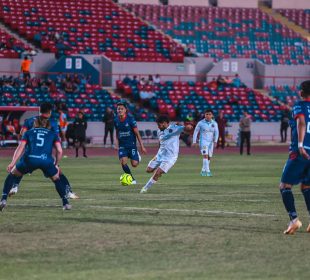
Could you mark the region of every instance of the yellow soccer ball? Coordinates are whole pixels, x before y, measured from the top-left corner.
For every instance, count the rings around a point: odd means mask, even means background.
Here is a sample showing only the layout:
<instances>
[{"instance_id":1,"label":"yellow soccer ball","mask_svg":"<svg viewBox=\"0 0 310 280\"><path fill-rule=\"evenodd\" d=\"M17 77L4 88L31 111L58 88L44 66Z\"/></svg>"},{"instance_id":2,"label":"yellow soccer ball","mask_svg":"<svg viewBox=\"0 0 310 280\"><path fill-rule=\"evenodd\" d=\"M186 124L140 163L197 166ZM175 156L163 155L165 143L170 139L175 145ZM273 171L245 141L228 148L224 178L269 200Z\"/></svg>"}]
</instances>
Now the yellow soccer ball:
<instances>
[{"instance_id":1,"label":"yellow soccer ball","mask_svg":"<svg viewBox=\"0 0 310 280\"><path fill-rule=\"evenodd\" d=\"M120 181L121 185L126 186L132 185L131 184L133 180L132 176L129 174L125 173L120 176Z\"/></svg>"}]
</instances>

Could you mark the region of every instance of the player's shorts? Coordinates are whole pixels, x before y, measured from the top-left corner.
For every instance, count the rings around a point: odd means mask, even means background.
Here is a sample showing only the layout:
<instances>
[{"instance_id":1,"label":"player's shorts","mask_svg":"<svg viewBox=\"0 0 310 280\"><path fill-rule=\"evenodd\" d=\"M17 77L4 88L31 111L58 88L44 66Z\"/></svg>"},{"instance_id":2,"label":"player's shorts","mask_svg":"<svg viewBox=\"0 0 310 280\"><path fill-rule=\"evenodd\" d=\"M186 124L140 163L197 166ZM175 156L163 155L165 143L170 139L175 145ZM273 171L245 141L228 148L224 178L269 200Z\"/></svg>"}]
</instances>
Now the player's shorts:
<instances>
[{"instance_id":1,"label":"player's shorts","mask_svg":"<svg viewBox=\"0 0 310 280\"><path fill-rule=\"evenodd\" d=\"M208 155L210 157L214 156L213 155L214 146L214 142L203 142L200 146L200 150L202 155Z\"/></svg>"},{"instance_id":2,"label":"player's shorts","mask_svg":"<svg viewBox=\"0 0 310 280\"><path fill-rule=\"evenodd\" d=\"M119 151L119 159L120 159L124 157L130 158L132 160L140 162L141 160L141 158L138 151L137 147L133 148L135 147L130 148L120 147L118 153Z\"/></svg>"},{"instance_id":3,"label":"player's shorts","mask_svg":"<svg viewBox=\"0 0 310 280\"><path fill-rule=\"evenodd\" d=\"M158 158L154 157L148 164L148 167L155 169L159 167L162 170L166 173L171 169L177 160L177 159L172 160L168 161L161 161L156 159Z\"/></svg>"},{"instance_id":4,"label":"player's shorts","mask_svg":"<svg viewBox=\"0 0 310 280\"><path fill-rule=\"evenodd\" d=\"M31 173L35 170L37 169L41 169L44 174L45 177L52 177L56 175L59 171L57 167L55 166L53 158L48 159L44 159L32 157L22 157L16 165L16 169L23 174Z\"/></svg>"},{"instance_id":5,"label":"player's shorts","mask_svg":"<svg viewBox=\"0 0 310 280\"><path fill-rule=\"evenodd\" d=\"M281 182L284 183L294 185L301 183L305 185L310 186L310 160L307 160L302 157L298 152L291 152L287 161L284 167L281 179Z\"/></svg>"}]
</instances>

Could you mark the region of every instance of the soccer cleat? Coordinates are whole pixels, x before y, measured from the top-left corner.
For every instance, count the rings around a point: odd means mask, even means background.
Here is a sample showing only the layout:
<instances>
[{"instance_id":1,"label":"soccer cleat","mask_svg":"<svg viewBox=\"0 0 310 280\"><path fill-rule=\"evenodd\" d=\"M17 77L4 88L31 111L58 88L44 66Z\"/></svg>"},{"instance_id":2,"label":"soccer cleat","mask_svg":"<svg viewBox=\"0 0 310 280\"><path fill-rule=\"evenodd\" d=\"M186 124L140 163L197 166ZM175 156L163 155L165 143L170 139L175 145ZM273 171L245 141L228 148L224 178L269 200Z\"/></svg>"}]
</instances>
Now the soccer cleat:
<instances>
[{"instance_id":1,"label":"soccer cleat","mask_svg":"<svg viewBox=\"0 0 310 280\"><path fill-rule=\"evenodd\" d=\"M137 184L137 182L138 181L134 180L130 183L133 185Z\"/></svg>"},{"instance_id":2,"label":"soccer cleat","mask_svg":"<svg viewBox=\"0 0 310 280\"><path fill-rule=\"evenodd\" d=\"M0 205L0 211L4 211L3 210L6 206L7 205L7 201L5 200L1 200Z\"/></svg>"},{"instance_id":3,"label":"soccer cleat","mask_svg":"<svg viewBox=\"0 0 310 280\"><path fill-rule=\"evenodd\" d=\"M302 224L297 217L296 219L292 220L289 224L287 229L283 232L284 234L293 235L300 227L301 229Z\"/></svg>"},{"instance_id":4,"label":"soccer cleat","mask_svg":"<svg viewBox=\"0 0 310 280\"><path fill-rule=\"evenodd\" d=\"M309 224L306 230L306 231L310 233L310 224Z\"/></svg>"},{"instance_id":5,"label":"soccer cleat","mask_svg":"<svg viewBox=\"0 0 310 280\"><path fill-rule=\"evenodd\" d=\"M73 192L69 192L67 195L67 198L72 199L79 199L79 196Z\"/></svg>"},{"instance_id":6,"label":"soccer cleat","mask_svg":"<svg viewBox=\"0 0 310 280\"><path fill-rule=\"evenodd\" d=\"M16 186L12 188L9 193L9 197L10 197L14 195L18 192L18 186Z\"/></svg>"},{"instance_id":7,"label":"soccer cleat","mask_svg":"<svg viewBox=\"0 0 310 280\"><path fill-rule=\"evenodd\" d=\"M200 175L204 177L207 176L207 172L205 171L201 171Z\"/></svg>"},{"instance_id":8,"label":"soccer cleat","mask_svg":"<svg viewBox=\"0 0 310 280\"><path fill-rule=\"evenodd\" d=\"M208 171L207 174L208 177L212 177L212 175L211 171Z\"/></svg>"},{"instance_id":9,"label":"soccer cleat","mask_svg":"<svg viewBox=\"0 0 310 280\"><path fill-rule=\"evenodd\" d=\"M71 210L72 208L73 207L69 204L65 204L63 207L63 210Z\"/></svg>"},{"instance_id":10,"label":"soccer cleat","mask_svg":"<svg viewBox=\"0 0 310 280\"><path fill-rule=\"evenodd\" d=\"M140 193L147 193L147 189L146 189L143 187L140 191Z\"/></svg>"}]
</instances>

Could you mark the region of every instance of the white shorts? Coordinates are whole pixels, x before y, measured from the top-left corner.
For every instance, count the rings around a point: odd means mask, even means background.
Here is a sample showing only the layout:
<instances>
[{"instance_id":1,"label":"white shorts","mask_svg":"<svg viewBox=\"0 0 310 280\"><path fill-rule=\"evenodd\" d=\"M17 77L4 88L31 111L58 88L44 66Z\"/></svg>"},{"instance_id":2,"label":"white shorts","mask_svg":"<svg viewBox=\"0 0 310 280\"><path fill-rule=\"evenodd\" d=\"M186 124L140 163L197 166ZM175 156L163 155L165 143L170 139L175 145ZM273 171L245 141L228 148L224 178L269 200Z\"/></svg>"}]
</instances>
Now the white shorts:
<instances>
[{"instance_id":1,"label":"white shorts","mask_svg":"<svg viewBox=\"0 0 310 280\"><path fill-rule=\"evenodd\" d=\"M203 142L201 146L200 144L200 150L202 155L209 155L207 156L212 157L213 153L214 146L214 142L204 142L204 144Z\"/></svg>"},{"instance_id":2,"label":"white shorts","mask_svg":"<svg viewBox=\"0 0 310 280\"><path fill-rule=\"evenodd\" d=\"M155 157L149 162L148 167L155 169L159 167L162 170L166 173L172 168L175 163L177 159L168 161L160 161Z\"/></svg>"}]
</instances>

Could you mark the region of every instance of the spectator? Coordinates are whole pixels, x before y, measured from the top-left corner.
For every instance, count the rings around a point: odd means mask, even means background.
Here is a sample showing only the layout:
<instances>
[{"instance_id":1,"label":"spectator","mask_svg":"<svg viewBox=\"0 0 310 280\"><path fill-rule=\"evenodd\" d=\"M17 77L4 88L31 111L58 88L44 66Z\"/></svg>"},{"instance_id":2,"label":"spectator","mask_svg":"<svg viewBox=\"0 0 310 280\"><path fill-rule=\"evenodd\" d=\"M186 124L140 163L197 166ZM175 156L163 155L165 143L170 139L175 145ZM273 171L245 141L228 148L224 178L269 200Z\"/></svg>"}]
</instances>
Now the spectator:
<instances>
[{"instance_id":1,"label":"spectator","mask_svg":"<svg viewBox=\"0 0 310 280\"><path fill-rule=\"evenodd\" d=\"M207 84L207 86L210 88L208 89L215 90L216 90L218 86L217 80L214 78L213 77L212 81Z\"/></svg>"},{"instance_id":2,"label":"spectator","mask_svg":"<svg viewBox=\"0 0 310 280\"><path fill-rule=\"evenodd\" d=\"M146 84L145 78L143 76L140 80L139 85L142 87L144 87Z\"/></svg>"},{"instance_id":3,"label":"spectator","mask_svg":"<svg viewBox=\"0 0 310 280\"><path fill-rule=\"evenodd\" d=\"M148 76L147 84L149 85L153 85L154 83L153 76L151 75Z\"/></svg>"},{"instance_id":4,"label":"spectator","mask_svg":"<svg viewBox=\"0 0 310 280\"><path fill-rule=\"evenodd\" d=\"M110 136L111 146L113 149L114 145L114 114L113 110L109 107L107 107L103 116L102 121L103 121L105 125L104 141L104 145L105 149L107 147L106 142L108 135L110 132Z\"/></svg>"},{"instance_id":5,"label":"spectator","mask_svg":"<svg viewBox=\"0 0 310 280\"><path fill-rule=\"evenodd\" d=\"M130 85L132 82L132 81L128 75L127 73L126 75L122 81L122 83L126 85Z\"/></svg>"},{"instance_id":6,"label":"spectator","mask_svg":"<svg viewBox=\"0 0 310 280\"><path fill-rule=\"evenodd\" d=\"M283 111L281 117L280 132L281 138L281 142L284 143L287 141L287 132L289 125L289 113L290 113L288 109L287 109Z\"/></svg>"},{"instance_id":7,"label":"spectator","mask_svg":"<svg viewBox=\"0 0 310 280\"><path fill-rule=\"evenodd\" d=\"M224 116L224 114L222 110L221 112L220 110L219 115L216 119L216 121L218 125L219 132L219 136L217 144L217 148L221 147L223 150L225 147L225 131L227 124L227 120Z\"/></svg>"},{"instance_id":8,"label":"spectator","mask_svg":"<svg viewBox=\"0 0 310 280\"><path fill-rule=\"evenodd\" d=\"M243 85L240 78L238 74L235 74L235 77L232 81L232 85L237 88L241 87Z\"/></svg>"},{"instance_id":9,"label":"spectator","mask_svg":"<svg viewBox=\"0 0 310 280\"><path fill-rule=\"evenodd\" d=\"M80 156L79 155L79 147L82 147L83 151L83 157L87 158L86 151L86 136L87 122L84 116L84 115L83 111L79 111L73 124L74 128L75 136L75 141L76 157Z\"/></svg>"},{"instance_id":10,"label":"spectator","mask_svg":"<svg viewBox=\"0 0 310 280\"><path fill-rule=\"evenodd\" d=\"M133 76L133 78L131 82L132 87L133 86L137 86L139 83L138 78L137 80L137 76Z\"/></svg>"},{"instance_id":11,"label":"spectator","mask_svg":"<svg viewBox=\"0 0 310 280\"><path fill-rule=\"evenodd\" d=\"M217 78L216 83L217 81L217 86L221 86L226 85L226 80L221 76L223 75L219 75Z\"/></svg>"},{"instance_id":12,"label":"spectator","mask_svg":"<svg viewBox=\"0 0 310 280\"><path fill-rule=\"evenodd\" d=\"M27 83L31 76L30 75L30 69L32 62L32 60L27 56L25 56L25 57L21 64L21 71L23 74L24 82Z\"/></svg>"},{"instance_id":13,"label":"spectator","mask_svg":"<svg viewBox=\"0 0 310 280\"><path fill-rule=\"evenodd\" d=\"M156 74L154 78L154 82L155 86L156 84L160 84L161 80L161 79L159 74Z\"/></svg>"},{"instance_id":14,"label":"spectator","mask_svg":"<svg viewBox=\"0 0 310 280\"><path fill-rule=\"evenodd\" d=\"M246 141L247 147L247 155L250 155L250 148L251 128L251 116L246 112L244 112L244 115L241 119L239 123L240 131L240 139L241 137L240 144L240 155L244 154L243 153L243 149L244 141Z\"/></svg>"}]
</instances>

